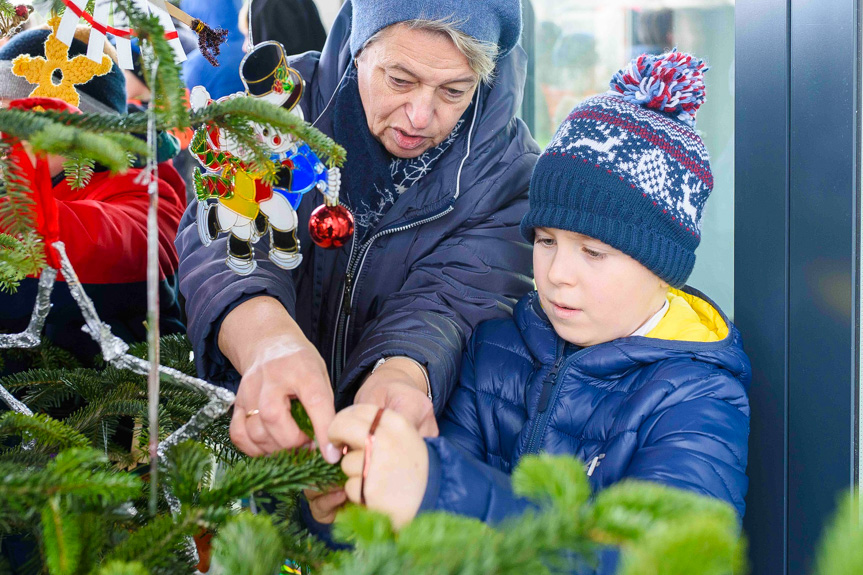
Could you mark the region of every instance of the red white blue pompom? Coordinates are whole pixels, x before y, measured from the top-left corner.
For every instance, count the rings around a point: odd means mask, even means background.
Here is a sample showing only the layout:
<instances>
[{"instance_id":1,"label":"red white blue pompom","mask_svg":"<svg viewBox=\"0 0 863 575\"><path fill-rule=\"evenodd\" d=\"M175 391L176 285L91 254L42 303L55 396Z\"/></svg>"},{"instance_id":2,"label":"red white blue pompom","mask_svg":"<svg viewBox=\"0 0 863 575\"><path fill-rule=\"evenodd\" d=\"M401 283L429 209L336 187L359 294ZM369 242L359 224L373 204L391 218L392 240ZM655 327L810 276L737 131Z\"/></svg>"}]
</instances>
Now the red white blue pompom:
<instances>
[{"instance_id":1,"label":"red white blue pompom","mask_svg":"<svg viewBox=\"0 0 863 575\"><path fill-rule=\"evenodd\" d=\"M703 61L683 52L675 50L659 55L644 54L632 60L627 67L617 72L610 83L611 90L619 94L626 101L671 115L688 125L694 127L696 111L704 103L706 93L703 74L708 68Z\"/></svg>"}]
</instances>

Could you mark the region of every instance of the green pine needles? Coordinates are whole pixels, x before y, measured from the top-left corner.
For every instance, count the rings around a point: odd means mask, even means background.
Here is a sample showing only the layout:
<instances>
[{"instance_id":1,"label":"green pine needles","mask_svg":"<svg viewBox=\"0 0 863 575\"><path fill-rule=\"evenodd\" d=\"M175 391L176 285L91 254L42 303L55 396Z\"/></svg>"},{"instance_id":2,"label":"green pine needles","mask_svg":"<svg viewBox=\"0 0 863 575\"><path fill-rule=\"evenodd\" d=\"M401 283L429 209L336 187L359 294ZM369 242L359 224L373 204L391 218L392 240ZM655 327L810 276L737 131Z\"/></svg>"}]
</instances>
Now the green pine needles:
<instances>
[{"instance_id":1,"label":"green pine needles","mask_svg":"<svg viewBox=\"0 0 863 575\"><path fill-rule=\"evenodd\" d=\"M8 361L30 360L32 369L0 379L1 383L37 413L31 417L16 413L0 414L0 539L30 534L35 552L29 572L55 575L194 574L196 562L192 537L212 533L212 572L273 575L287 558L303 566L304 571L331 575L414 574L559 573L594 566L602 552L620 550L619 575L723 575L743 572L745 547L734 511L722 502L650 483L624 482L592 495L583 465L571 457L525 457L512 477L515 491L536 503L535 510L493 528L476 520L440 513L423 514L398 533L384 516L349 505L337 519L336 536L355 545L353 551L331 552L305 532L296 519L296 501L301 489L324 489L345 482L340 468L324 462L319 453L301 449L253 459L237 454L229 440L227 416L214 423L198 439L175 445L160 462L160 481L180 505L174 515L163 496L156 516L147 514L148 483L146 377L109 367L85 368L45 343L36 350L7 350L1 356ZM195 393L163 381L160 405L160 433L163 438L187 421L206 401ZM169 335L160 340L163 363L186 373L194 372L188 339ZM268 511L254 515L238 502L250 499ZM131 353L146 358L146 347L138 344ZM293 414L304 420L300 404L294 401Z\"/></svg>"},{"instance_id":2,"label":"green pine needles","mask_svg":"<svg viewBox=\"0 0 863 575\"><path fill-rule=\"evenodd\" d=\"M17 237L0 232L0 293L14 293L22 280L29 275L38 273L45 265L45 257L42 244L37 235L31 231L24 233Z\"/></svg>"},{"instance_id":3,"label":"green pine needles","mask_svg":"<svg viewBox=\"0 0 863 575\"><path fill-rule=\"evenodd\" d=\"M33 350L3 350L5 362L30 362L32 369L0 379L0 383L20 397L37 415L31 416L10 412L0 414L0 530L0 537L30 536L35 552L29 573L66 574L101 574L126 573L169 574L194 573L195 561L190 537L207 532L221 532L222 526L241 525L248 512L239 510L238 501L257 494L262 503L270 499L273 515L252 520L256 525L265 520L276 537L268 553L274 556L288 552L309 564L321 564L328 552L298 527L290 514L300 489L323 489L345 481L340 468L326 463L316 451L298 450L255 459L240 457L229 441L226 417L210 426L196 442L187 441L173 447L161 461L161 484L180 502L180 513L171 514L166 498L160 499L158 515L147 515L148 481L147 435L143 426L147 419L146 377L110 367L90 368L70 365L70 356L53 352L50 343ZM160 407L160 433L163 438L187 421L207 400L196 393L164 381ZM166 336L160 342L164 364L187 373L195 371L190 358L191 347L186 337ZM146 345L137 345L130 352L146 358Z\"/></svg>"},{"instance_id":4,"label":"green pine needles","mask_svg":"<svg viewBox=\"0 0 863 575\"><path fill-rule=\"evenodd\" d=\"M598 493L593 500L584 467L573 458L543 455L524 458L513 475L513 486L519 494L534 501L538 509L493 528L476 520L436 513L421 515L398 533L393 530L388 519L353 506L337 518L339 535L356 544L356 552L340 556L324 573L337 575L421 573L434 574L482 574L567 573L596 565L599 554L620 552L619 575L739 574L745 562L745 549L734 510L724 503L682 491L644 482L622 482Z\"/></svg>"}]
</instances>

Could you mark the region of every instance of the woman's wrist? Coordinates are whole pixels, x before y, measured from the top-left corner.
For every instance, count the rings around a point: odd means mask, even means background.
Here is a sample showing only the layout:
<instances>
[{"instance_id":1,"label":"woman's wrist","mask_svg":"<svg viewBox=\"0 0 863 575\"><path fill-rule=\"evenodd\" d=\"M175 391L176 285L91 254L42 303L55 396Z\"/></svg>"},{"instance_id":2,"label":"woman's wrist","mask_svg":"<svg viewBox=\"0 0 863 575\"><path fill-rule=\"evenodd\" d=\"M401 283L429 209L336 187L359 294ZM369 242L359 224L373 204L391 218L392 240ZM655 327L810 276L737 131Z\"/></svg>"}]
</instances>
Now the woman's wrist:
<instances>
[{"instance_id":1,"label":"woman's wrist","mask_svg":"<svg viewBox=\"0 0 863 575\"><path fill-rule=\"evenodd\" d=\"M428 396L431 401L432 395L429 377L426 368L417 361L412 358L405 356L392 356L382 358L375 364L370 373L369 377L375 374L382 374L398 372L400 375L406 376L411 385Z\"/></svg>"},{"instance_id":2,"label":"woman's wrist","mask_svg":"<svg viewBox=\"0 0 863 575\"><path fill-rule=\"evenodd\" d=\"M299 346L308 343L300 328L277 299L267 296L261 296L245 301L230 312L225 318L220 327L218 338L218 348L242 376L255 361L258 354L266 350L268 343L275 342L284 343L287 337Z\"/></svg>"}]
</instances>

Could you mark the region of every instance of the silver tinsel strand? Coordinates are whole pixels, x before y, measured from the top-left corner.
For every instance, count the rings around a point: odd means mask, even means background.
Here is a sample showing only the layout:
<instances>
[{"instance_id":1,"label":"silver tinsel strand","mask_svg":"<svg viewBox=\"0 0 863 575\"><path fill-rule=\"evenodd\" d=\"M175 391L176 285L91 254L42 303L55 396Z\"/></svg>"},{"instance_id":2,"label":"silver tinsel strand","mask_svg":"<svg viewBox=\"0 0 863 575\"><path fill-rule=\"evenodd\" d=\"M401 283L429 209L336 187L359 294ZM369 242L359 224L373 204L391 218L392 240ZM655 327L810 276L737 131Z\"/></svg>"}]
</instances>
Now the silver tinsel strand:
<instances>
[{"instance_id":1,"label":"silver tinsel strand","mask_svg":"<svg viewBox=\"0 0 863 575\"><path fill-rule=\"evenodd\" d=\"M115 367L143 375L149 375L151 368L150 362L127 354L128 345L112 333L110 327L101 321L92 302L85 292L66 253L63 242L56 242L51 246L59 255L63 274L72 295L81 311L86 323L83 328L99 345L104 359ZM183 441L197 437L205 428L228 411L235 401L235 394L198 378L189 376L175 369L159 365L158 373L167 381L192 389L208 398L209 402L185 424L159 443L157 451L159 457L163 457L169 448ZM41 272L36 300L30 323L25 331L18 334L0 335L0 348L31 348L39 345L44 324L51 307L50 299L58 271L47 267ZM31 410L0 384L0 399L16 412L33 415ZM173 513L179 512L179 503L171 493L165 493Z\"/></svg>"},{"instance_id":2,"label":"silver tinsel strand","mask_svg":"<svg viewBox=\"0 0 863 575\"><path fill-rule=\"evenodd\" d=\"M38 346L41 341L41 333L51 307L50 298L57 275L57 270L47 267L42 270L39 281L35 304L28 327L23 332L16 334L0 334L0 349L13 348L32 348ZM32 416L33 412L0 384L0 399L14 411Z\"/></svg>"},{"instance_id":3,"label":"silver tinsel strand","mask_svg":"<svg viewBox=\"0 0 863 575\"><path fill-rule=\"evenodd\" d=\"M56 242L53 246L58 253L61 260L61 268L73 297L81 310L86 322L85 330L99 343L105 360L120 369L124 369L143 375L150 374L151 364L147 361L127 354L128 345L110 332L110 328L99 319L92 302L84 291L69 260L62 242ZM214 421L226 413L233 404L235 396L231 391L215 386L198 378L192 377L172 368L159 365L158 371L164 379L197 391L208 398L209 402L187 422L158 445L158 455L162 456L168 448L181 442L196 437ZM171 494L165 494L175 513L179 511L179 504Z\"/></svg>"},{"instance_id":4,"label":"silver tinsel strand","mask_svg":"<svg viewBox=\"0 0 863 575\"><path fill-rule=\"evenodd\" d=\"M41 333L51 306L50 299L57 274L57 270L46 266L41 273L38 286L38 290L34 307L29 324L23 332L16 334L0 334L0 349L7 348L32 348L38 346L41 342Z\"/></svg>"}]
</instances>

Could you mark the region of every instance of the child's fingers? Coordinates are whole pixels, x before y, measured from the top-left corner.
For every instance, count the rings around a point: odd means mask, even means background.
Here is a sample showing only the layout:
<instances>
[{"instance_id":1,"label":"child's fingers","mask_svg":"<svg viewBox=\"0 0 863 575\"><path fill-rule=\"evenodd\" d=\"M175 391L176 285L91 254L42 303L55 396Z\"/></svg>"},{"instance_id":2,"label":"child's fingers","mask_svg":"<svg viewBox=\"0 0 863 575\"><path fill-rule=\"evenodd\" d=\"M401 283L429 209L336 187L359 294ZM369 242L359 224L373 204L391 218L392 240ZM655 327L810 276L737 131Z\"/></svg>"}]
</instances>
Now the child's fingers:
<instances>
[{"instance_id":1,"label":"child's fingers","mask_svg":"<svg viewBox=\"0 0 863 575\"><path fill-rule=\"evenodd\" d=\"M309 505L313 518L320 523L329 524L333 522L337 511L341 506L346 501L347 497L344 490L336 490L319 496L313 500L309 500Z\"/></svg>"},{"instance_id":2,"label":"child's fingers","mask_svg":"<svg viewBox=\"0 0 863 575\"><path fill-rule=\"evenodd\" d=\"M347 480L344 487L344 490L349 500L354 503L359 504L360 500L361 477L352 477Z\"/></svg>"},{"instance_id":3,"label":"child's fingers","mask_svg":"<svg viewBox=\"0 0 863 575\"><path fill-rule=\"evenodd\" d=\"M328 434L330 442L337 447L346 445L351 449L362 449L374 418L378 410L378 406L367 404L356 404L345 409L338 413L329 428Z\"/></svg>"},{"instance_id":4,"label":"child's fingers","mask_svg":"<svg viewBox=\"0 0 863 575\"><path fill-rule=\"evenodd\" d=\"M342 458L341 465L343 471L348 477L361 476L364 463L364 448L351 451Z\"/></svg>"}]
</instances>

